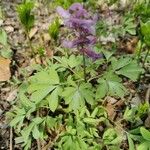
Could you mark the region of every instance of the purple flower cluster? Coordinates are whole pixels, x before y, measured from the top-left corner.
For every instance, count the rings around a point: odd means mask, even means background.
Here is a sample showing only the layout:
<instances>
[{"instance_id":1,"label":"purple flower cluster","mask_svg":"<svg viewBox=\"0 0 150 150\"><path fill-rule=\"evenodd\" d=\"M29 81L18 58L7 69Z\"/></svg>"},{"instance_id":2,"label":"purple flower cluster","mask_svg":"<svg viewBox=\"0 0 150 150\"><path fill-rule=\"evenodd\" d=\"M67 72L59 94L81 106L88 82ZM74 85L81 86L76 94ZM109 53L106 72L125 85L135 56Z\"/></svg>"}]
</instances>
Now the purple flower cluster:
<instances>
[{"instance_id":1,"label":"purple flower cluster","mask_svg":"<svg viewBox=\"0 0 150 150\"><path fill-rule=\"evenodd\" d=\"M85 54L89 57L90 57L94 60L101 58L101 54L99 54L95 53L92 49L93 45L96 43L95 32L95 25L98 17L94 16L93 19L83 7L80 3L76 3L72 5L71 5L69 9L68 10L64 10L62 7L57 7L57 11L64 21L64 25L69 28L75 31L76 38L72 41L64 41L63 43L64 47L69 48L76 48L78 49L80 53Z\"/></svg>"}]
</instances>

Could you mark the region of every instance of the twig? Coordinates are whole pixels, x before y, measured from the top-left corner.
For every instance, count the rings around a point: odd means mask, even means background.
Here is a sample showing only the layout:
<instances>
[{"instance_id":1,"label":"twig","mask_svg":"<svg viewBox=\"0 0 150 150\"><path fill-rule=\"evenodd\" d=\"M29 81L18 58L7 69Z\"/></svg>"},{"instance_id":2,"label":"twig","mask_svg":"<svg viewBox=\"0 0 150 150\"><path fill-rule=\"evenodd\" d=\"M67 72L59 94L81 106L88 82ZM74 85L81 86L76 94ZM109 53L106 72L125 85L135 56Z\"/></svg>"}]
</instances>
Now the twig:
<instances>
[{"instance_id":1,"label":"twig","mask_svg":"<svg viewBox=\"0 0 150 150\"><path fill-rule=\"evenodd\" d=\"M43 148L41 149L44 150L48 150L50 147L51 149L59 137L59 134L57 134L57 135L52 142L51 140L50 140L47 145Z\"/></svg>"},{"instance_id":2,"label":"twig","mask_svg":"<svg viewBox=\"0 0 150 150\"><path fill-rule=\"evenodd\" d=\"M150 85L149 83L148 87L145 97L145 101L148 105L150 102L149 103L150 100Z\"/></svg>"},{"instance_id":3,"label":"twig","mask_svg":"<svg viewBox=\"0 0 150 150\"><path fill-rule=\"evenodd\" d=\"M10 129L10 150L13 150L13 130L11 126Z\"/></svg>"}]
</instances>

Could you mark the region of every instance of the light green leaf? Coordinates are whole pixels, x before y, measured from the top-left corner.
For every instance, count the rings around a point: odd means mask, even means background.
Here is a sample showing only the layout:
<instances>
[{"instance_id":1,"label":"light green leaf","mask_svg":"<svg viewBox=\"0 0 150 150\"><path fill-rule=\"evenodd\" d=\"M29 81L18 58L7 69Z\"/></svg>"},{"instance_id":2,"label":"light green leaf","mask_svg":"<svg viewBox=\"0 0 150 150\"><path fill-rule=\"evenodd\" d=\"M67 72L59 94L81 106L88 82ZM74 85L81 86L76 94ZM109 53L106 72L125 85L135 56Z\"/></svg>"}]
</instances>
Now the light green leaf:
<instances>
[{"instance_id":1,"label":"light green leaf","mask_svg":"<svg viewBox=\"0 0 150 150\"><path fill-rule=\"evenodd\" d=\"M32 133L32 134L34 138L35 139L39 139L40 137L40 133L38 128L36 124L33 128Z\"/></svg>"},{"instance_id":2,"label":"light green leaf","mask_svg":"<svg viewBox=\"0 0 150 150\"><path fill-rule=\"evenodd\" d=\"M48 83L51 84L59 84L59 77L57 71L53 68L51 68L48 70L50 82Z\"/></svg>"},{"instance_id":3,"label":"light green leaf","mask_svg":"<svg viewBox=\"0 0 150 150\"><path fill-rule=\"evenodd\" d=\"M150 131L146 129L143 127L142 128L141 126L140 131L144 139L150 141Z\"/></svg>"},{"instance_id":4,"label":"light green leaf","mask_svg":"<svg viewBox=\"0 0 150 150\"><path fill-rule=\"evenodd\" d=\"M129 146L129 150L135 150L134 142L133 141L130 136L130 134L127 134L128 142Z\"/></svg>"},{"instance_id":5,"label":"light green leaf","mask_svg":"<svg viewBox=\"0 0 150 150\"><path fill-rule=\"evenodd\" d=\"M25 127L21 132L23 138L25 143L27 143L30 135L33 129L34 125L34 123L30 123L29 126Z\"/></svg>"},{"instance_id":6,"label":"light green leaf","mask_svg":"<svg viewBox=\"0 0 150 150\"><path fill-rule=\"evenodd\" d=\"M115 96L123 97L126 92L126 88L124 87L122 83L117 82L113 81L108 81L109 91L108 90L108 95Z\"/></svg>"},{"instance_id":7,"label":"light green leaf","mask_svg":"<svg viewBox=\"0 0 150 150\"><path fill-rule=\"evenodd\" d=\"M114 52L110 51L102 50L104 51L102 51L107 61L110 59Z\"/></svg>"},{"instance_id":8,"label":"light green leaf","mask_svg":"<svg viewBox=\"0 0 150 150\"><path fill-rule=\"evenodd\" d=\"M107 80L102 80L104 79L100 80L98 87L96 91L96 99L100 99L105 97L105 96L108 92L108 85L106 81Z\"/></svg>"},{"instance_id":9,"label":"light green leaf","mask_svg":"<svg viewBox=\"0 0 150 150\"><path fill-rule=\"evenodd\" d=\"M84 118L83 120L85 123L94 125L98 124L99 121L97 119L89 118Z\"/></svg>"},{"instance_id":10,"label":"light green leaf","mask_svg":"<svg viewBox=\"0 0 150 150\"><path fill-rule=\"evenodd\" d=\"M79 65L80 63L81 65L81 61L80 57L74 56L76 55L71 55L68 60L68 65L72 68L73 68Z\"/></svg>"},{"instance_id":11,"label":"light green leaf","mask_svg":"<svg viewBox=\"0 0 150 150\"><path fill-rule=\"evenodd\" d=\"M41 89L43 90L40 90L33 92L30 98L31 100L32 101L36 103L38 103L46 97L55 87L56 86L50 86L52 87Z\"/></svg>"},{"instance_id":12,"label":"light green leaf","mask_svg":"<svg viewBox=\"0 0 150 150\"><path fill-rule=\"evenodd\" d=\"M48 102L49 102L49 106L52 112L53 112L57 109L58 105L58 101L60 90L61 90L60 87L56 87L58 88L55 88L47 98Z\"/></svg>"},{"instance_id":13,"label":"light green leaf","mask_svg":"<svg viewBox=\"0 0 150 150\"><path fill-rule=\"evenodd\" d=\"M20 121L21 123L23 119L24 121L25 116L20 115L22 116L17 116L10 122L10 126L12 126L12 127L17 125Z\"/></svg>"},{"instance_id":14,"label":"light green leaf","mask_svg":"<svg viewBox=\"0 0 150 150\"><path fill-rule=\"evenodd\" d=\"M0 29L0 30L0 43L5 46L7 45L7 35L5 31L6 30Z\"/></svg>"},{"instance_id":15,"label":"light green leaf","mask_svg":"<svg viewBox=\"0 0 150 150\"><path fill-rule=\"evenodd\" d=\"M91 90L91 86L90 84L82 83L82 84L78 86L76 85L73 86L73 85L69 87L66 87L63 92L62 95L64 97L66 105L67 104L69 104L69 107L72 111L72 109L74 110L78 109L83 106L84 106L85 102L85 101L90 104L93 105L94 101L93 97L94 97L93 91Z\"/></svg>"},{"instance_id":16,"label":"light green leaf","mask_svg":"<svg viewBox=\"0 0 150 150\"><path fill-rule=\"evenodd\" d=\"M126 92L126 89L121 82L122 81L120 77L119 77L115 74L113 72L109 71L110 72L106 72L103 76L103 77L98 80L99 83L103 85L100 85L100 90L102 91L100 95L102 97L104 97L107 93L107 95L114 96L123 97ZM99 92L101 91L97 91L97 95ZM103 88L104 86L104 90Z\"/></svg>"},{"instance_id":17,"label":"light green leaf","mask_svg":"<svg viewBox=\"0 0 150 150\"><path fill-rule=\"evenodd\" d=\"M144 142L140 144L137 148L137 150L149 150L150 143L146 142Z\"/></svg>"},{"instance_id":18,"label":"light green leaf","mask_svg":"<svg viewBox=\"0 0 150 150\"><path fill-rule=\"evenodd\" d=\"M12 50L8 48L6 49L1 49L1 54L0 52L1 56L3 56L5 58L11 58L13 54Z\"/></svg>"},{"instance_id":19,"label":"light green leaf","mask_svg":"<svg viewBox=\"0 0 150 150\"><path fill-rule=\"evenodd\" d=\"M43 119L41 117L37 117L32 120L36 125L37 123L37 125L43 122Z\"/></svg>"},{"instance_id":20,"label":"light green leaf","mask_svg":"<svg viewBox=\"0 0 150 150\"><path fill-rule=\"evenodd\" d=\"M123 57L118 60L112 60L112 66L113 70L117 70L122 68L123 67L127 65L131 62L131 58L128 57L124 58Z\"/></svg>"}]
</instances>

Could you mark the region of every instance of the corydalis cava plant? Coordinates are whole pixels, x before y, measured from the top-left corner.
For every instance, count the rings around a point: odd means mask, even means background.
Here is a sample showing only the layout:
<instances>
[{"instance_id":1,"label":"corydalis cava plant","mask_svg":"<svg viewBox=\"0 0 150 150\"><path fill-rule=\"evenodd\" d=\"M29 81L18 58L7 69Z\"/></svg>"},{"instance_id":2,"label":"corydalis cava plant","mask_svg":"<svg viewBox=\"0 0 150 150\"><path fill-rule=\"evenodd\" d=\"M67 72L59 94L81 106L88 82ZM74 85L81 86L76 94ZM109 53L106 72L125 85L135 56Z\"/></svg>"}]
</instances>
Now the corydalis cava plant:
<instances>
[{"instance_id":1,"label":"corydalis cava plant","mask_svg":"<svg viewBox=\"0 0 150 150\"><path fill-rule=\"evenodd\" d=\"M101 54L98 54L94 52L92 48L95 43L96 43L95 30L95 26L97 19L97 17L91 17L89 14L83 7L80 3L76 3L72 5L71 5L69 9L67 10L65 10L61 7L57 7L57 11L59 15L63 18L64 22L64 25L70 29L73 29L71 30L75 31L75 39L72 41L65 41L63 42L63 46L67 48L76 48L80 51L79 52L86 55L94 60L95 60L101 57Z\"/></svg>"},{"instance_id":2,"label":"corydalis cava plant","mask_svg":"<svg viewBox=\"0 0 150 150\"><path fill-rule=\"evenodd\" d=\"M72 4L68 10L65 10L61 7L59 7L58 6L57 11L64 21L64 25L69 28L73 30L71 31L75 31L75 39L72 41L64 41L63 43L64 47L69 48L77 48L80 53L82 53L83 57L84 76L85 83L86 81L86 72L85 55L86 55L94 60L95 60L101 57L101 54L98 54L94 52L92 48L95 43L96 43L95 30L95 26L97 19L94 15L94 17L91 17L89 14L83 7L80 3L74 3L73 6Z\"/></svg>"}]
</instances>

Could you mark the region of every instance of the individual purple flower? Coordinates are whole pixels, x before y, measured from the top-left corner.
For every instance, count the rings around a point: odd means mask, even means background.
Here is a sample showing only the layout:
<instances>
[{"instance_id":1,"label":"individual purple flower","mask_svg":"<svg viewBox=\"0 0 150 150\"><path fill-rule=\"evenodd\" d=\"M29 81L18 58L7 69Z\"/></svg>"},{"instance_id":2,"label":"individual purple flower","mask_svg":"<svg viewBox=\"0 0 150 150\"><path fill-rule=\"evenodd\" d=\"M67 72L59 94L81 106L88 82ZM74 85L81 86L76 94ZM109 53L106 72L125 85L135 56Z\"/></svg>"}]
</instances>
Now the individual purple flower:
<instances>
[{"instance_id":1,"label":"individual purple flower","mask_svg":"<svg viewBox=\"0 0 150 150\"><path fill-rule=\"evenodd\" d=\"M58 7L57 10L58 14L62 17L64 21L64 25L73 30L74 31L76 36L74 40L72 41L65 41L63 42L63 46L67 48L77 48L83 55L85 54L89 57L90 57L94 60L101 58L101 55L96 53L92 50L92 46L96 43L95 31L95 27L97 19L97 17L96 16L92 17L87 12L80 3L76 3L72 5L71 5L69 9L68 10L64 10L62 7Z\"/></svg>"}]
</instances>

